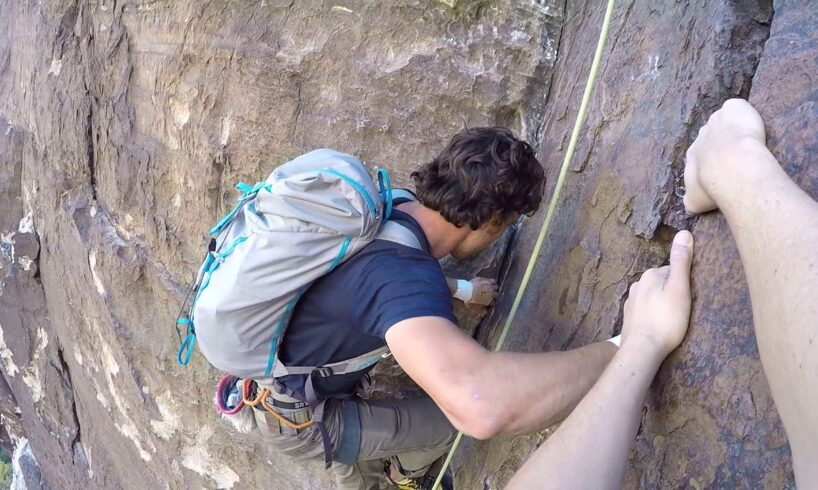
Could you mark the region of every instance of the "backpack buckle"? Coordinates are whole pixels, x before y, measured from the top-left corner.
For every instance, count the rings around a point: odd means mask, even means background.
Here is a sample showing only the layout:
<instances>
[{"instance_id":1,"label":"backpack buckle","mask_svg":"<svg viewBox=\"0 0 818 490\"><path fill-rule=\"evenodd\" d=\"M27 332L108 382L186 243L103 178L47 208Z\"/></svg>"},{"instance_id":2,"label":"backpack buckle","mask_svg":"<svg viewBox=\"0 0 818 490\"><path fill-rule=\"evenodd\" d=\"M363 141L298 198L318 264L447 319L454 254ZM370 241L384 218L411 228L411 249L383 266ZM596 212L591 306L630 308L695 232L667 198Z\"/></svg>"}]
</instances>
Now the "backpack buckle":
<instances>
[{"instance_id":1,"label":"backpack buckle","mask_svg":"<svg viewBox=\"0 0 818 490\"><path fill-rule=\"evenodd\" d=\"M333 372L332 368L328 367L319 367L319 368L314 369L313 374L317 375L320 377L325 378L331 376L332 376Z\"/></svg>"}]
</instances>

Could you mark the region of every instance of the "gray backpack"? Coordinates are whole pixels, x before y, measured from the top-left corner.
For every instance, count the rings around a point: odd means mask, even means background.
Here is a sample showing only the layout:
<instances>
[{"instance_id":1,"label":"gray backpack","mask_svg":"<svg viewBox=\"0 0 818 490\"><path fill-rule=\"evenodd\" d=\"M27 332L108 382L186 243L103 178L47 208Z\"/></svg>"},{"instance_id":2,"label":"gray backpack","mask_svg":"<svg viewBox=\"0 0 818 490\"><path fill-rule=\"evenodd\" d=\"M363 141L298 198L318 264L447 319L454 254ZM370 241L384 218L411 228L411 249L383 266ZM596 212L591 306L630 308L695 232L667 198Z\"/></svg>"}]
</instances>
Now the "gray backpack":
<instances>
[{"instance_id":1,"label":"gray backpack","mask_svg":"<svg viewBox=\"0 0 818 490\"><path fill-rule=\"evenodd\" d=\"M187 365L197 342L202 353L214 367L238 377L270 381L283 376L315 373L344 374L364 370L388 354L386 347L340 362L324 366L286 366L276 357L290 316L298 299L315 280L331 271L376 239L385 239L415 248L421 247L411 230L388 220L395 195L415 199L408 191L391 189L387 172L383 168L378 171L379 192L365 167L354 157L327 148L310 152L280 166L264 181L251 186L241 183L236 186L242 193L238 203L210 232L210 247L183 308L193 294L187 316L180 315L176 323L186 326L187 334L176 356L180 364ZM310 382L307 397L315 399Z\"/></svg>"}]
</instances>

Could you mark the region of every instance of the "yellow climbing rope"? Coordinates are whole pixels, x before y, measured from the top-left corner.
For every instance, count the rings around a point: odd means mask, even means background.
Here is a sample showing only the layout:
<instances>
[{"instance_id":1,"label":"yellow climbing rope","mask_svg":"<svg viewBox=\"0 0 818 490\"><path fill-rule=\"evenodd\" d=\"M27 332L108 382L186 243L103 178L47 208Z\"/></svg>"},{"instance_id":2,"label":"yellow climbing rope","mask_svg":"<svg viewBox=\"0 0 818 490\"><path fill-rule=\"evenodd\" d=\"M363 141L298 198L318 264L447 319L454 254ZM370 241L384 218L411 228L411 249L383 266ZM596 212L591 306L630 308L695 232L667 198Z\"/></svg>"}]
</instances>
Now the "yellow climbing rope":
<instances>
[{"instance_id":1,"label":"yellow climbing rope","mask_svg":"<svg viewBox=\"0 0 818 490\"><path fill-rule=\"evenodd\" d=\"M593 89L603 49L605 44L614 7L615 0L608 0L604 19L580 106L570 139L569 145L564 157L558 178L533 250L510 311L503 328L497 344L494 350L498 351L502 348L526 289L554 214L576 146L581 129L586 119L589 100ZM438 490L443 477L462 439L463 433L459 431L432 488L434 490Z\"/></svg>"}]
</instances>

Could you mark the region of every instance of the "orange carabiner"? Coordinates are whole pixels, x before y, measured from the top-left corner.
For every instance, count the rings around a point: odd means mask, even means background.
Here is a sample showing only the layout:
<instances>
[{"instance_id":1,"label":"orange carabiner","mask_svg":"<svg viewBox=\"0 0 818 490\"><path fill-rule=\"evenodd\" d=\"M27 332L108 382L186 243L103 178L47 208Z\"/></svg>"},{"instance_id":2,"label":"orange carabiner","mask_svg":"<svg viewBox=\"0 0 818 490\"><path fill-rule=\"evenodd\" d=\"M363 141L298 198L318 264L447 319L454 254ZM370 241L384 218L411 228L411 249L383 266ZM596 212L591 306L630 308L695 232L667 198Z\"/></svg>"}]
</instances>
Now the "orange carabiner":
<instances>
[{"instance_id":1,"label":"orange carabiner","mask_svg":"<svg viewBox=\"0 0 818 490\"><path fill-rule=\"evenodd\" d=\"M249 400L247 397L252 391L252 386L255 382L251 379L244 379L243 383L242 398L243 403L248 406L252 407L256 407L260 402L264 398L269 394L269 391L265 388L261 390L253 400Z\"/></svg>"},{"instance_id":2,"label":"orange carabiner","mask_svg":"<svg viewBox=\"0 0 818 490\"><path fill-rule=\"evenodd\" d=\"M242 400L244 404L251 407L255 407L260 403L265 410L274 417L282 424L294 430L299 430L308 427L314 423L312 420L299 424L294 423L275 411L267 402L267 398L272 392L267 388L262 388L254 399L250 400L248 397L252 391L252 385L254 381L250 379L245 379L243 383Z\"/></svg>"},{"instance_id":3,"label":"orange carabiner","mask_svg":"<svg viewBox=\"0 0 818 490\"><path fill-rule=\"evenodd\" d=\"M275 417L281 423L294 430L299 430L308 427L314 423L313 419L300 424L295 424L285 417L278 413L268 404L265 396L261 401L262 406L264 407L266 411Z\"/></svg>"}]
</instances>

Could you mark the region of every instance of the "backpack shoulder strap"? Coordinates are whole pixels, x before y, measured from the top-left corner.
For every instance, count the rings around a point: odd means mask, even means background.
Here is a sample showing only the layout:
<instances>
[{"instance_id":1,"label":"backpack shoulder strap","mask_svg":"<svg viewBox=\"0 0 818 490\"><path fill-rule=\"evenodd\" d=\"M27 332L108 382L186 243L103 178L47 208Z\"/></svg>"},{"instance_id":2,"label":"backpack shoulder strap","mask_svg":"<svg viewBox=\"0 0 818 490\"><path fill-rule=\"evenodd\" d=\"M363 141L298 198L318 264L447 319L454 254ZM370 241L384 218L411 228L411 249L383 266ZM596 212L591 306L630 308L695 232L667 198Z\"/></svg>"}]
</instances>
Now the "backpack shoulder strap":
<instances>
[{"instance_id":1,"label":"backpack shoulder strap","mask_svg":"<svg viewBox=\"0 0 818 490\"><path fill-rule=\"evenodd\" d=\"M379 239L386 240L413 248L420 250L422 250L422 246L418 239L412 231L395 221L387 221L382 226L375 239Z\"/></svg>"},{"instance_id":2,"label":"backpack shoulder strap","mask_svg":"<svg viewBox=\"0 0 818 490\"><path fill-rule=\"evenodd\" d=\"M410 201L417 201L416 195L411 191L407 189L403 188L392 188L392 199L394 204L397 205Z\"/></svg>"},{"instance_id":3,"label":"backpack shoulder strap","mask_svg":"<svg viewBox=\"0 0 818 490\"><path fill-rule=\"evenodd\" d=\"M382 225L378 233L376 234L375 239L379 239L386 240L420 250L423 248L418 239L413 232L395 220L386 220ZM404 203L417 201L416 195L410 190L403 188L391 188L392 204L396 206Z\"/></svg>"}]
</instances>

